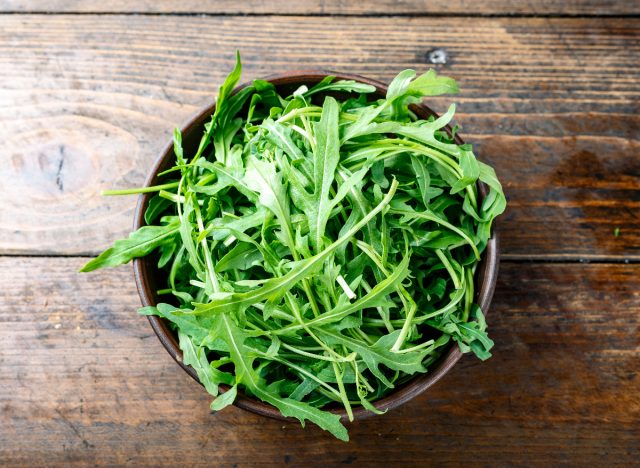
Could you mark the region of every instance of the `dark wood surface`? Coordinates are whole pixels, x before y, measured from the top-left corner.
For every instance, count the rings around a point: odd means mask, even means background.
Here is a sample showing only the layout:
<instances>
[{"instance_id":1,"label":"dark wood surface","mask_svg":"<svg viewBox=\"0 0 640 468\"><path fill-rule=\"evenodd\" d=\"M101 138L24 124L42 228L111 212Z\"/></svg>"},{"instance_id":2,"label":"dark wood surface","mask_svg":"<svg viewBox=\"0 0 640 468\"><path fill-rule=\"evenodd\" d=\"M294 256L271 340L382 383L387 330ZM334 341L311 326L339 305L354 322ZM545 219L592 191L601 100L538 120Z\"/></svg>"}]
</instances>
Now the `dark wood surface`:
<instances>
[{"instance_id":1,"label":"dark wood surface","mask_svg":"<svg viewBox=\"0 0 640 468\"><path fill-rule=\"evenodd\" d=\"M412 402L385 415L351 424L351 443L341 443L317 428L302 428L230 408L214 415L209 414L207 393L174 363L154 336L145 318L134 313L139 304L129 269L120 268L93 275L75 274L86 258L34 258L15 257L0 259L0 290L5 291L0 311L3 338L0 342L0 458L10 463L134 463L249 465L258 462L303 466L322 461L332 465L349 462L409 465L418 462L436 464L582 463L637 462L640 452L640 377L638 373L640 314L640 269L637 265L504 263L490 317L492 338L497 342L493 358L483 363L466 356L442 381Z\"/></svg>"},{"instance_id":2,"label":"dark wood surface","mask_svg":"<svg viewBox=\"0 0 640 468\"><path fill-rule=\"evenodd\" d=\"M640 143L640 42L640 21L631 19L431 18L240 17L5 15L0 17L0 152L7 163L0 166L0 198L6 203L0 215L0 252L14 254L94 255L130 229L135 197L104 199L99 192L105 188L138 186L175 126L212 100L218 85L231 68L236 47L243 52L246 80L294 68L331 68L388 81L403 68L428 69L428 51L442 48L450 58L438 69L460 80L461 95L429 100L429 105L442 112L452 100L459 104L457 119L467 140L475 143L479 157L496 166L511 204L502 222L504 254L509 258L586 258L597 256L640 259Z\"/></svg>"},{"instance_id":3,"label":"dark wood surface","mask_svg":"<svg viewBox=\"0 0 640 468\"><path fill-rule=\"evenodd\" d=\"M114 465L216 466L353 464L374 465L635 465L640 458L640 221L640 24L638 3L597 0L521 2L511 0L428 2L277 2L25 1L0 2L0 23L0 456L1 466ZM276 422L233 408L210 415L207 394L174 363L155 338L146 320L134 312L139 305L130 266L83 275L75 273L85 261L131 228L135 198L101 198L100 190L138 185L175 126L213 99L217 85L231 68L236 47L243 53L246 80L289 69L330 68L388 81L402 68L425 70L431 66L460 80L457 121L481 158L495 165L511 204L500 223L504 258L488 325L496 346L494 357L483 364L468 356L429 392L389 414L352 424L350 444L335 441L318 429ZM428 53L442 49L447 63L431 65ZM441 112L452 98L438 98L427 103ZM206 16L174 14L206 11Z\"/></svg>"},{"instance_id":4,"label":"dark wood surface","mask_svg":"<svg viewBox=\"0 0 640 468\"><path fill-rule=\"evenodd\" d=\"M579 15L584 16L609 15L639 15L640 5L637 0L624 1L616 0L488 0L471 2L466 0L364 0L356 1L334 0L245 0L241 1L229 0L182 0L178 2L171 0L4 0L0 5L0 11L29 13L38 12L69 12L92 13L102 12L117 13L156 13L173 14L177 13L238 14L370 15L422 15L426 14L449 15L468 15L472 14L487 15L559 15Z\"/></svg>"}]
</instances>

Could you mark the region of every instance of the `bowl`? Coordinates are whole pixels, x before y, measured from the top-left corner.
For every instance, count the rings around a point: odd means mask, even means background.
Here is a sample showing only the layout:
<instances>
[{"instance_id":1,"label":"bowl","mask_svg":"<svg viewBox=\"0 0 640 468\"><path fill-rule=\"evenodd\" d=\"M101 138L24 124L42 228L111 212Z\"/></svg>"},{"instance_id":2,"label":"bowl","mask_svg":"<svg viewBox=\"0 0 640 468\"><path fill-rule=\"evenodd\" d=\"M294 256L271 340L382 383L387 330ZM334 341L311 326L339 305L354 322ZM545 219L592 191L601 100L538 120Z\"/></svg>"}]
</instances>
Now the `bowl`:
<instances>
[{"instance_id":1,"label":"bowl","mask_svg":"<svg viewBox=\"0 0 640 468\"><path fill-rule=\"evenodd\" d=\"M456 343L452 342L437 362L433 364L428 373L419 375L400 386L392 393L373 403L377 408L384 411L397 407L419 395L437 382L455 365L462 355ZM384 83L361 76L327 71L293 71L287 73L269 76L265 80L271 82L281 94L291 93L301 85L310 87L329 75L344 80L353 80L375 86L374 97L385 97L387 87ZM498 236L495 228L476 271L475 282L476 300L485 314L488 312L497 279L499 254ZM149 257L134 259L134 274L137 287L143 306L155 306L159 301L156 291L164 287L157 276L157 268L153 259ZM178 364L194 379L199 382L195 370L184 363L176 334L172 331L167 320L156 316L148 316L148 320L163 346ZM182 136L184 151L186 155L195 153L203 132L204 126L216 108L213 102L188 121L182 128ZM234 405L254 413L282 420L289 420L274 407L239 391ZM173 166L175 159L171 140L166 146L152 167L146 180L145 187L159 184L159 178L157 174ZM139 197L134 217L134 230L145 225L144 214L152 194L144 194ZM424 119L437 114L424 104L411 106L412 111L419 117ZM353 419L362 419L374 414L362 407L353 407ZM325 407L330 411L341 416L343 420L348 419L344 408ZM479 182L478 187L480 198L487 195L487 187ZM234 89L235 93L252 83L246 83ZM463 140L456 134L455 141L459 144L464 144ZM220 385L221 394L230 388L225 385Z\"/></svg>"}]
</instances>

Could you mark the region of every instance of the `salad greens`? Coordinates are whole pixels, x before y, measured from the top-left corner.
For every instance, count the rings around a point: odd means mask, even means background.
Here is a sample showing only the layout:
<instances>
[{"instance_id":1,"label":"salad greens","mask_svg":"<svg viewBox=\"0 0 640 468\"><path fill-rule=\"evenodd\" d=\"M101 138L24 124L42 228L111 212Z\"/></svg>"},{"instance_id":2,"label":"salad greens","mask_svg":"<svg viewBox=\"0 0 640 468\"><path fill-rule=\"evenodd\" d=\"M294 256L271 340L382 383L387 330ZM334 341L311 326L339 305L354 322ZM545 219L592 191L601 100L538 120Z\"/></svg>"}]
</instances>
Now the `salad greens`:
<instances>
[{"instance_id":1,"label":"salad greens","mask_svg":"<svg viewBox=\"0 0 640 468\"><path fill-rule=\"evenodd\" d=\"M487 360L492 345L482 311L474 302L474 271L490 236L492 220L505 210L506 201L493 168L476 160L470 145L458 145L444 128L453 118L455 106L438 118L419 120L409 106L425 97L457 92L456 82L431 70L418 77L412 69L401 72L390 85L385 99L373 99L373 86L329 77L310 87L303 86L284 96L268 82L259 80L233 94L241 75L240 58L220 89L216 108L195 154L184 154L180 130L174 133L175 166L163 174L163 184L154 187L108 192L112 194L153 193L144 217L147 224L85 265L82 272L117 265L153 253L167 286L158 293L166 297L165 303L140 309L140 314L162 316L174 325L186 364L191 365L208 392L216 397L210 408L217 411L232 403L240 390L276 407L283 415L311 421L344 441L349 437L338 416L324 409L329 405L342 405L351 420L355 404L379 414L373 403L416 374L425 373L453 341L463 350ZM489 186L489 194L480 200L476 184L480 180ZM220 395L219 385L231 386Z\"/></svg>"}]
</instances>

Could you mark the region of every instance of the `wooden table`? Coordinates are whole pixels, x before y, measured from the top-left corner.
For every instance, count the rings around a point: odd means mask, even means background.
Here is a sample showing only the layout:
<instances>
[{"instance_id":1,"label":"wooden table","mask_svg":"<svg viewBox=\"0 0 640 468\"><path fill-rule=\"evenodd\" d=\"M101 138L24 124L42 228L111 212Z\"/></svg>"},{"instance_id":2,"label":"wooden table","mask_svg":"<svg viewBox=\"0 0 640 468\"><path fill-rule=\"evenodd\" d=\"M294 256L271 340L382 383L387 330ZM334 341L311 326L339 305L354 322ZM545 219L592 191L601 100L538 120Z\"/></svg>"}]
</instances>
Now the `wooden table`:
<instances>
[{"instance_id":1,"label":"wooden table","mask_svg":"<svg viewBox=\"0 0 640 468\"><path fill-rule=\"evenodd\" d=\"M346 464L384 465L637 464L640 458L640 25L638 0L544 0L537 2L506 0L309 1L150 0L3 0L0 7L0 69L0 465L127 464L163 465ZM488 322L496 345L494 357L483 364L468 356L434 388L395 412L350 425L351 443L338 442L320 430L271 420L233 408L210 415L208 394L173 362L136 309L139 304L130 266L81 275L76 272L83 263L130 229L135 198L101 198L102 189L138 186L175 125L212 100L217 86L231 68L236 47L242 51L247 79L287 69L326 68L357 73L388 81L401 69L434 67L460 81L458 122L480 158L496 166L511 204L500 223L503 251L500 278ZM429 100L429 105L442 112L450 98Z\"/></svg>"}]
</instances>

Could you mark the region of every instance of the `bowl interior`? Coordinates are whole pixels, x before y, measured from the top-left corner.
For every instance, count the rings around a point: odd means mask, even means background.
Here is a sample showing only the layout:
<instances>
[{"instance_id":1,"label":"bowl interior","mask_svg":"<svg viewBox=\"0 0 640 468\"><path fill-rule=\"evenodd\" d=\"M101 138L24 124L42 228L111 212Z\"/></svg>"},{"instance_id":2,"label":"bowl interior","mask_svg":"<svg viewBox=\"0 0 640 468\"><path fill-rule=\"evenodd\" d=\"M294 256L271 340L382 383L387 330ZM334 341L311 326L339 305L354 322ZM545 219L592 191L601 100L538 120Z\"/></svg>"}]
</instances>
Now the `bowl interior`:
<instances>
[{"instance_id":1,"label":"bowl interior","mask_svg":"<svg viewBox=\"0 0 640 468\"><path fill-rule=\"evenodd\" d=\"M397 387L394 392L373 403L377 408L383 410L391 409L406 402L423 392L446 374L463 355L455 343L451 343L439 360L432 365L429 372L418 376ZM284 95L293 91L302 85L312 86L328 75L336 76L336 79L354 80L376 86L376 92L371 95L375 98L385 97L387 87L383 83L360 76L321 71L301 71L267 77L266 80L274 84L280 93ZM475 279L476 301L484 312L488 312L497 279L498 257L498 237L495 229L478 266ZM156 291L165 287L156 268L156 258L150 256L134 260L134 276L143 306L155 306L160 300ZM179 347L177 337L165 319L153 316L148 318L156 334L167 351L186 372L198 382L197 376L193 368L182 363L182 353ZM184 151L186 155L195 153L201 138L204 124L209 121L216 104L212 104L201 111L183 126L182 130ZM279 419L286 419L272 406L239 392L235 405L255 413ZM165 148L153 166L145 182L145 186L157 185L162 180L156 175L173 166L175 158L171 141ZM139 197L134 220L134 230L145 225L144 213L151 198L151 194L144 194ZM419 118L426 118L437 115L431 109L424 105L411 106L413 111ZM374 414L361 407L353 407L354 418L360 419ZM328 407L329 410L346 418L345 409L338 407ZM478 184L480 199L486 195L488 189L483 183ZM346 97L345 93L331 93L336 98ZM456 142L461 145L464 141L456 134ZM238 87L235 92L251 84L247 83ZM221 392L227 391L228 387L221 385ZM319 95L315 99L322 99L324 95Z\"/></svg>"}]
</instances>

